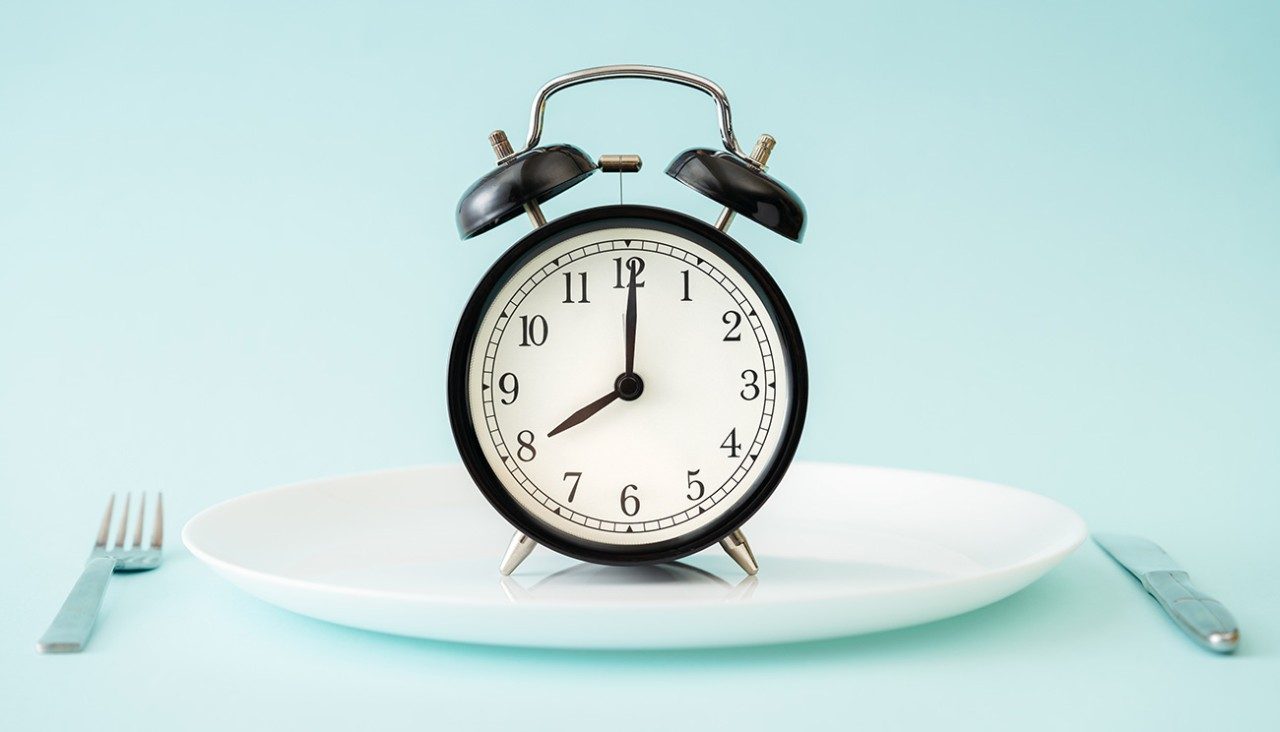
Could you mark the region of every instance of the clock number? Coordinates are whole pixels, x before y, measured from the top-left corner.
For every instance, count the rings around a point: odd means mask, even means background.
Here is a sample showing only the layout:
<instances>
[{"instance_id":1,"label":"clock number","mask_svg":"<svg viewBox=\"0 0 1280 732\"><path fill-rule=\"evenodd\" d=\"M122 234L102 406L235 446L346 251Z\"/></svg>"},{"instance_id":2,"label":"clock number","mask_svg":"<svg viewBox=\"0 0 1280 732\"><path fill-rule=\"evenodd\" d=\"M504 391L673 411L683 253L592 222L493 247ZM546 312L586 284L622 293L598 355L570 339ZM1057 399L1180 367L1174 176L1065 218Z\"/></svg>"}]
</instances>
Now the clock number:
<instances>
[{"instance_id":1,"label":"clock number","mask_svg":"<svg viewBox=\"0 0 1280 732\"><path fill-rule=\"evenodd\" d=\"M581 294L580 299L575 300L573 296L573 281L571 272L563 273L565 284L565 298L562 302L566 304L581 303L589 303L587 296L587 272L582 272L578 273L580 280L580 286Z\"/></svg>"},{"instance_id":2,"label":"clock number","mask_svg":"<svg viewBox=\"0 0 1280 732\"><path fill-rule=\"evenodd\" d=\"M614 289L623 289L629 286L630 278L634 277L636 281L636 288L644 287L644 283L638 278L645 268L645 261L638 257L632 257L626 261L626 268L630 274L626 282L623 278L623 257L614 257L616 278Z\"/></svg>"},{"instance_id":3,"label":"clock number","mask_svg":"<svg viewBox=\"0 0 1280 732\"><path fill-rule=\"evenodd\" d=\"M747 369L741 372L741 376L746 382L744 387L740 393L743 400L751 401L758 397L761 391L758 385L758 373L754 370Z\"/></svg>"},{"instance_id":4,"label":"clock number","mask_svg":"<svg viewBox=\"0 0 1280 732\"><path fill-rule=\"evenodd\" d=\"M690 493L686 495L690 501L699 501L705 496L705 486L703 482L693 477L700 473L700 469L696 470L687 471L687 480Z\"/></svg>"},{"instance_id":5,"label":"clock number","mask_svg":"<svg viewBox=\"0 0 1280 732\"><path fill-rule=\"evenodd\" d=\"M548 323L542 315L526 316L520 315L522 335L520 346L540 346L545 343L548 333Z\"/></svg>"},{"instance_id":6,"label":"clock number","mask_svg":"<svg viewBox=\"0 0 1280 732\"><path fill-rule=\"evenodd\" d=\"M620 496L620 503L622 512L629 517L637 515L640 509L640 503L638 498L634 492L638 490L636 485L632 484L628 484L623 489ZM634 491L629 494L628 491Z\"/></svg>"},{"instance_id":7,"label":"clock number","mask_svg":"<svg viewBox=\"0 0 1280 732\"><path fill-rule=\"evenodd\" d=\"M729 451L729 458L737 458L742 445L737 442L736 433L736 427L727 436L720 446L721 448Z\"/></svg>"},{"instance_id":8,"label":"clock number","mask_svg":"<svg viewBox=\"0 0 1280 732\"><path fill-rule=\"evenodd\" d=\"M528 430L523 430L517 434L517 440L519 447L516 452L517 458L524 462L530 462L537 456L537 449L533 446L534 434Z\"/></svg>"},{"instance_id":9,"label":"clock number","mask_svg":"<svg viewBox=\"0 0 1280 732\"><path fill-rule=\"evenodd\" d=\"M574 480L567 500L571 503L574 500L582 474L582 472L565 472L563 476L563 480L567 480L572 476Z\"/></svg>"},{"instance_id":10,"label":"clock number","mask_svg":"<svg viewBox=\"0 0 1280 732\"><path fill-rule=\"evenodd\" d=\"M742 321L742 317L741 313L735 310L725 311L721 321L730 327L723 340L727 342L734 341L741 341L741 336L738 332Z\"/></svg>"},{"instance_id":11,"label":"clock number","mask_svg":"<svg viewBox=\"0 0 1280 732\"><path fill-rule=\"evenodd\" d=\"M681 299L682 302L691 302L690 291L690 270L682 270L683 284L683 295Z\"/></svg>"},{"instance_id":12,"label":"clock number","mask_svg":"<svg viewBox=\"0 0 1280 732\"><path fill-rule=\"evenodd\" d=\"M518 378L514 373L508 372L501 375L498 381L498 388L504 394L509 396L511 400L501 399L500 402L505 405L509 405L514 403L518 397L519 391L519 383Z\"/></svg>"}]
</instances>

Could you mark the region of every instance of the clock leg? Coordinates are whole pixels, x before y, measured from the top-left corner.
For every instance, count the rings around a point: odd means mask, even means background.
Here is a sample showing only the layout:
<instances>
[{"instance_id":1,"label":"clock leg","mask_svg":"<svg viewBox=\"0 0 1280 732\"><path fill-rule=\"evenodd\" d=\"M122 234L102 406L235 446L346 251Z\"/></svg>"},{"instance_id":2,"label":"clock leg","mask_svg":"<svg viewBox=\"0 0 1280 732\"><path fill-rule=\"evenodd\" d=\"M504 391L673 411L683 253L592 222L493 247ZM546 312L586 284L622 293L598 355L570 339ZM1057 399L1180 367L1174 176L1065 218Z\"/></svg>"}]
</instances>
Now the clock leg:
<instances>
[{"instance_id":1,"label":"clock leg","mask_svg":"<svg viewBox=\"0 0 1280 732\"><path fill-rule=\"evenodd\" d=\"M536 542L521 532L516 531L502 559L499 570L503 576L508 576L525 560L536 546Z\"/></svg>"},{"instance_id":2,"label":"clock leg","mask_svg":"<svg viewBox=\"0 0 1280 732\"><path fill-rule=\"evenodd\" d=\"M756 575L759 569L758 564L743 532L739 528L720 541L721 546L738 564L748 575Z\"/></svg>"}]
</instances>

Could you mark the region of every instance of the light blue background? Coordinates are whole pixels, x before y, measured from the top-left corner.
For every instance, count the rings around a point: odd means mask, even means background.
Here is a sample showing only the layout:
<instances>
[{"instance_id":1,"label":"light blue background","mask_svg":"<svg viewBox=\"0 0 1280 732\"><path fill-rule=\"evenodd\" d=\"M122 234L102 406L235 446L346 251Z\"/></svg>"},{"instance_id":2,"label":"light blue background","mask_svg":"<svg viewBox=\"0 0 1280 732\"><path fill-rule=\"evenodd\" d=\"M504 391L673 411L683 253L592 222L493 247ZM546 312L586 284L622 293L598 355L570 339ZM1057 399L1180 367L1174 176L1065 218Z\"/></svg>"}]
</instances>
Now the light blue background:
<instances>
[{"instance_id":1,"label":"light blue background","mask_svg":"<svg viewBox=\"0 0 1280 732\"><path fill-rule=\"evenodd\" d=\"M691 724L780 729L784 724L972 728L1275 727L1280 479L1280 7L1273 3L968 4L596 3L344 4L6 3L0 13L0 518L0 724L11 730L104 723L172 728L355 725L449 729L468 720L520 728ZM800 247L742 221L733 230L787 289L808 339L814 398L800 457L930 469L995 480L1047 494L1075 508L1094 526L1155 536L1239 616L1245 639L1236 658L1211 657L1180 637L1139 589L1090 545L1029 590L983 611L920 628L820 644L692 653L604 654L513 651L410 641L339 628L282 613L223 584L176 545L160 574L117 581L90 651L77 657L37 658L31 644L63 599L109 490L166 490L174 540L184 519L214 502L283 481L455 458L444 415L444 360L457 313L485 267L526 228L520 220L465 245L457 241L452 214L459 193L493 164L484 135L497 126L522 140L532 92L554 74L615 61L657 63L705 73L729 91L744 144L765 130L780 139L770 170L804 196L812 222ZM648 167L627 183L627 198L713 217L716 208L660 174L679 149L717 143L710 103L687 89L628 82L569 91L551 103L546 140L575 142L591 153L641 152ZM548 204L549 216L615 200L615 179L601 176Z\"/></svg>"}]
</instances>

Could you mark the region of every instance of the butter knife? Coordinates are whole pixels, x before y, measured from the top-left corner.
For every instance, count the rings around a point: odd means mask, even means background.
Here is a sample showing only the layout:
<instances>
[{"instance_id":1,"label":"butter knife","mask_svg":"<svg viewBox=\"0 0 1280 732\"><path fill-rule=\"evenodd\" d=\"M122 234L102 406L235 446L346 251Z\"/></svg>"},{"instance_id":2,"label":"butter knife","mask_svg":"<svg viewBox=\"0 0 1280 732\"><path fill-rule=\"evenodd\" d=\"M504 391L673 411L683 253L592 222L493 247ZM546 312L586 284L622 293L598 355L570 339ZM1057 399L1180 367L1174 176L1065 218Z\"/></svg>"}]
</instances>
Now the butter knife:
<instances>
[{"instance_id":1,"label":"butter knife","mask_svg":"<svg viewBox=\"0 0 1280 732\"><path fill-rule=\"evenodd\" d=\"M1185 633L1209 650L1220 653L1230 653L1236 649L1239 637L1236 621L1221 603L1196 589L1191 583L1188 574L1158 545L1141 537L1111 534L1095 534L1093 538L1113 559L1139 580L1147 591L1159 602L1166 612Z\"/></svg>"}]
</instances>

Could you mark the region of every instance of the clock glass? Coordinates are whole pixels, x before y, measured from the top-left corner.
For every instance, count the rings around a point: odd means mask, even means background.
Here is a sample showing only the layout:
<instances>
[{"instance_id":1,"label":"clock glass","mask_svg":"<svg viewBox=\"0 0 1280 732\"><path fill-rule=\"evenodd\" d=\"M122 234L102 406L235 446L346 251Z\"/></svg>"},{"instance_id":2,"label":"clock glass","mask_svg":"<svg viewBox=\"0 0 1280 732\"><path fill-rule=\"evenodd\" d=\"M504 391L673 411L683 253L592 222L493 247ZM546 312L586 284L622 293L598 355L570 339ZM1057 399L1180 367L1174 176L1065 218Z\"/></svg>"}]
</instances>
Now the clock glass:
<instances>
[{"instance_id":1,"label":"clock glass","mask_svg":"<svg viewBox=\"0 0 1280 732\"><path fill-rule=\"evenodd\" d=\"M495 266L471 300L454 353L466 365L453 420L467 423L464 457L490 500L519 527L569 553L599 561L711 543L737 527L765 499L790 460L798 434L795 359L804 360L791 312L763 268L725 235L679 214L640 207L612 207L610 215L578 215L579 223L533 232Z\"/></svg>"}]
</instances>

